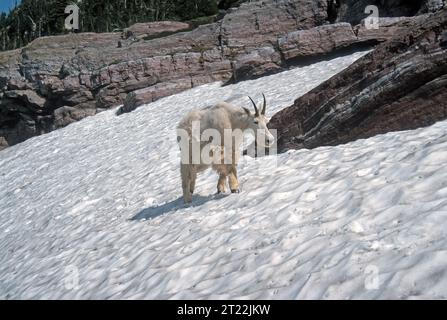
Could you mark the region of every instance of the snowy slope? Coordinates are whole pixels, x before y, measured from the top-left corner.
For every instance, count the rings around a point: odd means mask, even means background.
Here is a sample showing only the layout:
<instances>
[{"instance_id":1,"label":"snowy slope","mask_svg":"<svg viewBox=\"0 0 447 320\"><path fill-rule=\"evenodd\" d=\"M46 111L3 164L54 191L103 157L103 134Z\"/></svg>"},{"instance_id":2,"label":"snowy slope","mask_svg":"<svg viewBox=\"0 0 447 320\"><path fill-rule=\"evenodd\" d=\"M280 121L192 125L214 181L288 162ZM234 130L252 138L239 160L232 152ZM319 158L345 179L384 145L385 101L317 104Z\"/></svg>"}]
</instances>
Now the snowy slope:
<instances>
[{"instance_id":1,"label":"snowy slope","mask_svg":"<svg viewBox=\"0 0 447 320\"><path fill-rule=\"evenodd\" d=\"M341 146L295 151L259 159L245 158L239 170L243 193L236 195L214 196L217 179L210 171L199 176L197 192L191 207L182 205L175 127L183 113L190 108L228 99L248 105L245 94L257 96L263 91L270 102L269 115L292 103L294 99L347 66L364 53L347 56L251 81L223 87L218 83L202 86L174 96L168 97L119 117L108 111L0 152L0 298L274 298L447 298L447 286L447 122L441 122L431 127L407 132L391 133Z\"/></svg>"}]
</instances>

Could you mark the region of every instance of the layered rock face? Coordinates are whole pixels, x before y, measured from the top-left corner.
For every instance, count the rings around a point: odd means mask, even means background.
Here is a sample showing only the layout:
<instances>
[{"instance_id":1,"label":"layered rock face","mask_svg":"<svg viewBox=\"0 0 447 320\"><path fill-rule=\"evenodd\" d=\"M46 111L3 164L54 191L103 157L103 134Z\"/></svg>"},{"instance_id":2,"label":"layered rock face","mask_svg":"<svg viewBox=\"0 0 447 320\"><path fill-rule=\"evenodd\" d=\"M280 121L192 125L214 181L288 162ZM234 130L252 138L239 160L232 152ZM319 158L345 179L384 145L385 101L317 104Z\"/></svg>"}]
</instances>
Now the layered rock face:
<instances>
[{"instance_id":1,"label":"layered rock face","mask_svg":"<svg viewBox=\"0 0 447 320\"><path fill-rule=\"evenodd\" d=\"M170 33L174 33L187 30L190 28L190 25L186 23L171 21L159 21L161 22L143 23L137 23L124 30L122 37L125 39L133 38L134 39L147 39L159 37Z\"/></svg>"},{"instance_id":2,"label":"layered rock face","mask_svg":"<svg viewBox=\"0 0 447 320\"><path fill-rule=\"evenodd\" d=\"M0 138L1 148L18 143L32 136L51 131L84 117L127 102L122 111L130 111L141 104L208 82L231 79L234 74L233 68L236 64L241 71L246 63L255 64L249 68L253 74L262 74L264 69L273 71L279 69L280 57L273 47L278 36L297 29L308 29L325 23L327 9L325 0L268 0L260 2L244 3L237 8L231 8L220 21L199 27L189 32L180 32L167 36L163 35L183 30L186 25L170 22L133 25L123 33L98 34L88 33L39 38L23 49L0 53Z\"/></svg>"},{"instance_id":3,"label":"layered rock face","mask_svg":"<svg viewBox=\"0 0 447 320\"><path fill-rule=\"evenodd\" d=\"M283 151L288 149L307 148L329 145L335 145L392 131L412 129L433 124L434 122L447 118L447 7L439 12L399 22L399 32L390 40L380 45L373 51L359 60L347 69L295 101L294 105L279 112L271 120L269 127L278 129L278 150Z\"/></svg>"},{"instance_id":4,"label":"layered rock face","mask_svg":"<svg viewBox=\"0 0 447 320\"><path fill-rule=\"evenodd\" d=\"M361 13L361 5L353 11L343 9L350 5L350 1L310 0L264 0L238 4L238 8L229 8L219 21L185 32L188 28L187 24L175 22L159 22L135 25L119 33L100 34L88 33L39 38L23 49L0 53L0 149L23 141L30 137L56 129L109 108L124 104L119 113L128 112L145 103L212 81L237 81L254 78L282 70L292 65L302 63L306 58L318 56L363 43L375 43L387 40L396 32L397 20L384 19L380 30L368 30L361 26L351 26L367 15ZM410 6L399 1L394 13L426 10L442 5L433 0L412 1ZM385 6L393 10L393 4ZM339 23L328 24L333 20Z\"/></svg>"}]
</instances>

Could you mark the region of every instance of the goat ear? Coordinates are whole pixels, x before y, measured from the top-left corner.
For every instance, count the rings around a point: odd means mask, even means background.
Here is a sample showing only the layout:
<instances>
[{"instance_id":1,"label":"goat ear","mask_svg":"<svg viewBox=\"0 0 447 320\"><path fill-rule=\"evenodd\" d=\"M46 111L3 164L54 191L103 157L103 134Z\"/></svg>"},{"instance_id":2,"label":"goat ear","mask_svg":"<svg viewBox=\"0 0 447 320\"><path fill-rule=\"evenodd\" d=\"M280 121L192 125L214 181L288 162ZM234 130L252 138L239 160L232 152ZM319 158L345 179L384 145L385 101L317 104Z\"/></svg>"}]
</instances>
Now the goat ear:
<instances>
[{"instance_id":1,"label":"goat ear","mask_svg":"<svg viewBox=\"0 0 447 320\"><path fill-rule=\"evenodd\" d=\"M245 111L248 116L252 115L251 114L250 110L244 107L242 107L244 111Z\"/></svg>"}]
</instances>

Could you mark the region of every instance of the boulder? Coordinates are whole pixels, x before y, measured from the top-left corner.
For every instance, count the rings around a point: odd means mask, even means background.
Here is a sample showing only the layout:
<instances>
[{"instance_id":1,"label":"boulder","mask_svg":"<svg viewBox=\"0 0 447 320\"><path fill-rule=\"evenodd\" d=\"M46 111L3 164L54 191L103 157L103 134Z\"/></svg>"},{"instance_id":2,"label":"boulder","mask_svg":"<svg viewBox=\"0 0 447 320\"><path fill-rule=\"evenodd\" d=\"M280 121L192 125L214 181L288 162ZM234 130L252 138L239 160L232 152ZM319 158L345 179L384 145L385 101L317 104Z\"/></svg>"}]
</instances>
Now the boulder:
<instances>
[{"instance_id":1,"label":"boulder","mask_svg":"<svg viewBox=\"0 0 447 320\"><path fill-rule=\"evenodd\" d=\"M33 108L37 112L41 113L46 103L46 99L38 95L35 91L29 90L12 90L8 91L4 91L4 97L11 99L9 100L16 99L24 103L24 104L30 108Z\"/></svg>"},{"instance_id":2,"label":"boulder","mask_svg":"<svg viewBox=\"0 0 447 320\"><path fill-rule=\"evenodd\" d=\"M392 38L397 34L405 33L408 28L413 24L414 17L387 17L383 18L378 18L378 28L367 28L364 20L362 20L360 24L354 27L354 32L357 36L359 42L369 42L367 41L382 42L388 40ZM425 14L423 17L428 18Z\"/></svg>"},{"instance_id":3,"label":"boulder","mask_svg":"<svg viewBox=\"0 0 447 320\"><path fill-rule=\"evenodd\" d=\"M80 120L87 116L95 114L95 110L91 109L85 109L77 108L66 106L58 108L54 112L54 124L56 128L61 128L67 126L67 125Z\"/></svg>"},{"instance_id":4,"label":"boulder","mask_svg":"<svg viewBox=\"0 0 447 320\"><path fill-rule=\"evenodd\" d=\"M278 42L279 48L283 56L286 61L299 58L319 55L320 54L325 54L344 47L349 46L358 41L358 39L350 23L337 23L333 24L325 25L306 30L300 30L289 33L285 36L279 38Z\"/></svg>"},{"instance_id":5,"label":"boulder","mask_svg":"<svg viewBox=\"0 0 447 320\"><path fill-rule=\"evenodd\" d=\"M233 80L236 81L251 79L277 72L283 70L281 56L271 45L253 50L250 52L239 55L235 60L233 64Z\"/></svg>"},{"instance_id":6,"label":"boulder","mask_svg":"<svg viewBox=\"0 0 447 320\"><path fill-rule=\"evenodd\" d=\"M433 124L434 122L447 118L447 48L445 44L445 35L447 31L447 8L427 17L421 16L410 23L406 21L407 28L403 28L390 40L380 45L372 52L360 59L348 68L296 100L294 104L273 116L268 126L278 130L278 151L284 151L289 149L308 148L339 144L392 131L412 129Z\"/></svg>"},{"instance_id":7,"label":"boulder","mask_svg":"<svg viewBox=\"0 0 447 320\"><path fill-rule=\"evenodd\" d=\"M7 141L4 137L0 137L0 151L8 147L9 147L9 145Z\"/></svg>"}]
</instances>

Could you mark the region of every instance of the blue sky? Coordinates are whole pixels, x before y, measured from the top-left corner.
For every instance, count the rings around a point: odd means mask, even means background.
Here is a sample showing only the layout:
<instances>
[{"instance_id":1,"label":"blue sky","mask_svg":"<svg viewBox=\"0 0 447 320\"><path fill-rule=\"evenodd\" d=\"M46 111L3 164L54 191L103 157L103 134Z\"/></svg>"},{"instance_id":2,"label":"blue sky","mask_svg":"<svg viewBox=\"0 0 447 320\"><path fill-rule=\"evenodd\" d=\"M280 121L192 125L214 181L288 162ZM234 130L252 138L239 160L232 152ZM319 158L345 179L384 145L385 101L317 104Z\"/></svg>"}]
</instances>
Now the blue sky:
<instances>
[{"instance_id":1,"label":"blue sky","mask_svg":"<svg viewBox=\"0 0 447 320\"><path fill-rule=\"evenodd\" d=\"M0 12L4 12L8 13L11 8L14 7L14 6L16 2L18 3L21 1L19 0L0 0Z\"/></svg>"}]
</instances>

